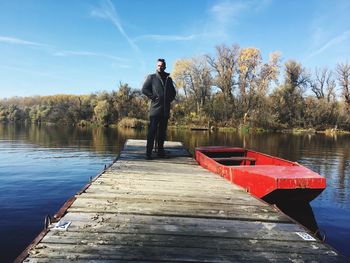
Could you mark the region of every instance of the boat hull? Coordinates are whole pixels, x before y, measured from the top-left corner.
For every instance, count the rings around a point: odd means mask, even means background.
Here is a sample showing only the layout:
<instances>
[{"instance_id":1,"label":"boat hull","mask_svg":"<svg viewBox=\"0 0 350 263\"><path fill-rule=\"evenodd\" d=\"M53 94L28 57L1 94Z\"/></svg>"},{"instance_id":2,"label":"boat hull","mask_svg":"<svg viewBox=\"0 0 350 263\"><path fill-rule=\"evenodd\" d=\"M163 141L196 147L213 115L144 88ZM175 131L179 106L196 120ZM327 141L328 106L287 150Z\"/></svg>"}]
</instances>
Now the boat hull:
<instances>
[{"instance_id":1,"label":"boat hull","mask_svg":"<svg viewBox=\"0 0 350 263\"><path fill-rule=\"evenodd\" d=\"M270 203L276 203L290 201L309 202L318 196L326 187L326 182L325 178L305 167L297 163L271 156L261 153L240 148L216 146L209 146L207 147L199 147L195 149L196 159L199 164L205 168L213 172L218 174L237 185L241 186L253 195Z\"/></svg>"}]
</instances>

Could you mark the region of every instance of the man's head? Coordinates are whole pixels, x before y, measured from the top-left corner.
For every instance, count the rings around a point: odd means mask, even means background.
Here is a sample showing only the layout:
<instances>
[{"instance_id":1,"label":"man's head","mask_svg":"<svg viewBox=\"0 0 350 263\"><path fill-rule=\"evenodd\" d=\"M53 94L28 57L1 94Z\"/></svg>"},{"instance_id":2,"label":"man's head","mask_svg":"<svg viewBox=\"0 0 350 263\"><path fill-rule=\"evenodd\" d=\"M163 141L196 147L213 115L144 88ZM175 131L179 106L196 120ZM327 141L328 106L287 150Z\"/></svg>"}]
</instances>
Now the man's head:
<instances>
[{"instance_id":1,"label":"man's head","mask_svg":"<svg viewBox=\"0 0 350 263\"><path fill-rule=\"evenodd\" d=\"M163 73L164 72L166 68L166 64L165 59L158 59L157 62L157 70L159 73Z\"/></svg>"}]
</instances>

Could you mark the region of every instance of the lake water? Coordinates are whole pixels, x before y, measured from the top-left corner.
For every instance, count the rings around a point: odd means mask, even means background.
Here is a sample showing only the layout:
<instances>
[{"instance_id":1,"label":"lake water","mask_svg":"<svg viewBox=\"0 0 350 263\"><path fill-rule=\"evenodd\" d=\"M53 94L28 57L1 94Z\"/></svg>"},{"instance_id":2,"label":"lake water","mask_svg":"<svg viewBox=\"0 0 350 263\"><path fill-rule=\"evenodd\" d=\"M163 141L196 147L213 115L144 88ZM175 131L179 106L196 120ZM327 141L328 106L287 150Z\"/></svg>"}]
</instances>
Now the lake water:
<instances>
[{"instance_id":1,"label":"lake water","mask_svg":"<svg viewBox=\"0 0 350 263\"><path fill-rule=\"evenodd\" d=\"M54 215L64 203L68 199L81 189L89 180L103 170L104 165L110 164L117 156L127 138L144 139L146 135L145 131L125 130L106 128L74 128L49 126L0 125L0 247L0 262L12 262L38 234L44 226L44 219L46 215ZM350 136L327 136L323 134L307 135L277 134L270 133L256 134L246 134L227 132L195 132L169 129L168 140L182 141L192 154L195 146L203 145L221 145L242 146L300 163L319 173L327 178L327 189L317 198L311 202L309 209L301 208L293 209L298 211L296 218L317 224L321 234L327 242L343 254L350 258L349 244L350 240Z\"/></svg>"}]
</instances>

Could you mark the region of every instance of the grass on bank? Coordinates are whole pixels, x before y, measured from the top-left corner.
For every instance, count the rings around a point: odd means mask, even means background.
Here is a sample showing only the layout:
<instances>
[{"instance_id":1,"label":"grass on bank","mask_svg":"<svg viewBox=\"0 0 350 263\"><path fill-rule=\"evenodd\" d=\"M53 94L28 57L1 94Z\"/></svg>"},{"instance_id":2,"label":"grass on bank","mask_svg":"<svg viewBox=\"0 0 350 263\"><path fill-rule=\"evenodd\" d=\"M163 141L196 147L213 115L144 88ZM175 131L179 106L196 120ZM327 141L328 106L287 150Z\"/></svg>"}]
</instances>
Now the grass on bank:
<instances>
[{"instance_id":1,"label":"grass on bank","mask_svg":"<svg viewBox=\"0 0 350 263\"><path fill-rule=\"evenodd\" d=\"M146 128L148 124L148 121L140 119L135 118L131 118L127 117L120 120L117 124L118 127L126 128L141 129Z\"/></svg>"}]
</instances>

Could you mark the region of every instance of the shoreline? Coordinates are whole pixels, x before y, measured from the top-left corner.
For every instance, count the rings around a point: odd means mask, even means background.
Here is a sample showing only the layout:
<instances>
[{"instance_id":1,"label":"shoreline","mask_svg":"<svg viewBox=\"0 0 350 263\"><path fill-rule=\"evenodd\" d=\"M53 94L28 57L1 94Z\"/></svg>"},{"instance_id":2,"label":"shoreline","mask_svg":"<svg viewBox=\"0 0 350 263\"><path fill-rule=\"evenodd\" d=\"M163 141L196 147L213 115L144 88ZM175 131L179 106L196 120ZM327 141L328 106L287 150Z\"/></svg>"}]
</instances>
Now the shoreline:
<instances>
[{"instance_id":1,"label":"shoreline","mask_svg":"<svg viewBox=\"0 0 350 263\"><path fill-rule=\"evenodd\" d=\"M350 131L339 129L333 129L317 130L313 128L298 128L276 129L267 129L259 127L251 127L242 125L237 127L213 126L209 127L204 125L195 125L191 124L187 125L183 125L169 124L168 127L170 129L181 129L190 130L194 132L198 131L205 132L232 132L255 133L271 133L269 132L278 133L303 134L314 134L337 135L345 135L350 134ZM48 126L67 126L83 128L107 128L105 127L114 128L137 129L141 130L147 128L148 121L145 120L131 119L131 121L122 121L108 125L101 125L97 123L88 122L73 124L42 123L15 122L3 122L0 124L7 125L23 125Z\"/></svg>"}]
</instances>

